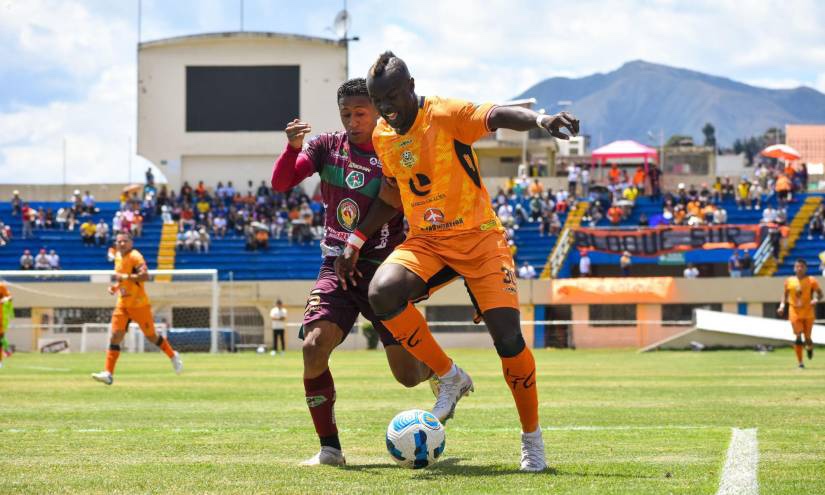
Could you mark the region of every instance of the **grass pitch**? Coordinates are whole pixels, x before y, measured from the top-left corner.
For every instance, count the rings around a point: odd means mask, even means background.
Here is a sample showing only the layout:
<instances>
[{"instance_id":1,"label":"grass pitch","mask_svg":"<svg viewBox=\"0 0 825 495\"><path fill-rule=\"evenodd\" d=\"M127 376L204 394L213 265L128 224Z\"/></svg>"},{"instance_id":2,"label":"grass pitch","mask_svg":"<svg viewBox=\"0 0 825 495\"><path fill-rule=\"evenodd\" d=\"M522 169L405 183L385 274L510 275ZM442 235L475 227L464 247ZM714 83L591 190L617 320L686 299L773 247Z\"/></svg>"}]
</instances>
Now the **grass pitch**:
<instances>
[{"instance_id":1,"label":"grass pitch","mask_svg":"<svg viewBox=\"0 0 825 495\"><path fill-rule=\"evenodd\" d=\"M493 350L451 352L475 380L476 393L460 402L455 418L448 425L444 460L430 469L411 471L396 467L384 449L384 431L389 420L400 410L431 407L433 400L426 384L407 390L393 381L381 351L336 352L332 364L338 395L336 410L342 441L349 465L345 468L302 468L296 464L317 452L318 445L303 398L300 353L274 357L267 355L184 355L185 373L176 377L165 357L159 354L121 355L113 387L91 381L88 374L101 368L104 354L39 355L17 353L0 372L0 465L2 493L243 493L537 493L606 494L716 493L733 427L758 428L760 493L825 494L825 355L820 354L803 372L796 369L790 349L762 355L754 352L658 353L640 355L633 351L537 351L542 422L551 471L527 475L517 471L520 451L518 418Z\"/></svg>"}]
</instances>

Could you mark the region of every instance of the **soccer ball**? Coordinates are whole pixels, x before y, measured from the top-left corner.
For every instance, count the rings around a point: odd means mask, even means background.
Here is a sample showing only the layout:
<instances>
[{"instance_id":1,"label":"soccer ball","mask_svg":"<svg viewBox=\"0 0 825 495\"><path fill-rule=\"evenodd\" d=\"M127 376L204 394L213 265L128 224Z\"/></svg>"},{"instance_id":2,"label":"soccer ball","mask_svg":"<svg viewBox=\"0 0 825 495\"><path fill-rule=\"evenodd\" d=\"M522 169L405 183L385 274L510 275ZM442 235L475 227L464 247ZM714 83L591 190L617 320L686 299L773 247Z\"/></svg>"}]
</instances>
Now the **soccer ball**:
<instances>
[{"instance_id":1,"label":"soccer ball","mask_svg":"<svg viewBox=\"0 0 825 495\"><path fill-rule=\"evenodd\" d=\"M432 413L422 410L415 409L402 412L395 416L388 426L386 436L386 444L388 452L396 463L405 468L418 469L427 467L435 463L444 451L446 438L445 429L439 420Z\"/></svg>"},{"instance_id":2,"label":"soccer ball","mask_svg":"<svg viewBox=\"0 0 825 495\"><path fill-rule=\"evenodd\" d=\"M259 354L263 354L266 352L266 348L262 345L256 349L256 352Z\"/></svg>"}]
</instances>

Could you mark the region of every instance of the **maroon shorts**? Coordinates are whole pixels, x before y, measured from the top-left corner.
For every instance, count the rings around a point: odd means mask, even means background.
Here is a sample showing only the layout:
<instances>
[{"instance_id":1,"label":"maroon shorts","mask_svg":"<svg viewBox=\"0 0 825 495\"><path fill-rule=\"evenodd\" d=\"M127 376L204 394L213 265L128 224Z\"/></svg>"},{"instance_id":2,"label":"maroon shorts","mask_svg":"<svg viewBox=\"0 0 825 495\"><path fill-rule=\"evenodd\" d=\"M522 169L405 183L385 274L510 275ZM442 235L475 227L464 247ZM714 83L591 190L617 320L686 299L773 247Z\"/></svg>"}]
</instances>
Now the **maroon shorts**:
<instances>
[{"instance_id":1,"label":"maroon shorts","mask_svg":"<svg viewBox=\"0 0 825 495\"><path fill-rule=\"evenodd\" d=\"M346 339L357 319L359 313L372 323L384 346L399 344L373 311L368 300L368 290L369 284L380 265L369 261L359 261L357 266L363 277L359 279L357 287L349 285L348 290L343 290L334 270L334 258L326 257L322 263L316 283L307 301L302 326L298 335L303 340L304 330L314 322L323 320L333 322L342 329ZM448 268L438 273L427 282L428 295L417 300L426 299L432 292L457 278L457 273Z\"/></svg>"}]
</instances>

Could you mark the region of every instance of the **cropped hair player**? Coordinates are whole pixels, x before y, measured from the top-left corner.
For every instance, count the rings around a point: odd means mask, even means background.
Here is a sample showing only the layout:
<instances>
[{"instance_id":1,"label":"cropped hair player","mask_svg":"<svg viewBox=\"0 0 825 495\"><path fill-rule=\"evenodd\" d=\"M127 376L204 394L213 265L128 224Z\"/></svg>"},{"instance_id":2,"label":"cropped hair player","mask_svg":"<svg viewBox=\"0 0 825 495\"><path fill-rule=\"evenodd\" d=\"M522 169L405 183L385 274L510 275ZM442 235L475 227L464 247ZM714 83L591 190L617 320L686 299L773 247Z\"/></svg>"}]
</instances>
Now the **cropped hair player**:
<instances>
[{"instance_id":1,"label":"cropped hair player","mask_svg":"<svg viewBox=\"0 0 825 495\"><path fill-rule=\"evenodd\" d=\"M373 233L361 239L363 257L353 268L365 282L348 287L335 276L334 259L340 254L358 221L376 200L383 177L382 167L372 145L372 134L379 115L371 101L363 77L345 81L337 91L337 103L343 131L321 134L313 137L304 148L304 139L311 134L312 126L297 118L286 126L288 145L276 161L270 183L276 191L287 191L317 172L321 176L320 190L325 206L325 234L321 244L323 259L315 285L308 297L299 336L303 339L302 349L304 366L303 377L306 401L322 448L316 455L304 462L305 465L345 465L334 412L336 390L329 364L330 353L347 337L359 314L372 322L382 341L390 368L397 381L407 387L413 387L433 376L431 370L398 344L370 307L367 292L370 280L380 264L404 238L402 216L397 210L383 221ZM446 271L428 281L433 287L454 279L456 274ZM424 297L428 294L426 286L420 295Z\"/></svg>"}]
</instances>

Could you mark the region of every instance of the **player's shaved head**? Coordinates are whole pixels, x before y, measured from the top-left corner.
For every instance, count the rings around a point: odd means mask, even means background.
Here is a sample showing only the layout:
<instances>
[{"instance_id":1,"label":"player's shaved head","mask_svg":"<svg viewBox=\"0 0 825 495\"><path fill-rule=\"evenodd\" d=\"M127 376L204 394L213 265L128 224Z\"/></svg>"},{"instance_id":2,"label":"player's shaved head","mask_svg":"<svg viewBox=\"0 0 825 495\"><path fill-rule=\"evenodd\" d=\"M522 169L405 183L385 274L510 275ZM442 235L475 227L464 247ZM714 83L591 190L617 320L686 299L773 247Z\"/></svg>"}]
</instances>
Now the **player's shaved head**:
<instances>
[{"instance_id":1,"label":"player's shaved head","mask_svg":"<svg viewBox=\"0 0 825 495\"><path fill-rule=\"evenodd\" d=\"M405 133L412 125L416 118L418 106L418 98L415 92L415 84L404 61L389 50L380 55L368 72L367 86L371 100L383 118L401 134Z\"/></svg>"},{"instance_id":2,"label":"player's shaved head","mask_svg":"<svg viewBox=\"0 0 825 495\"><path fill-rule=\"evenodd\" d=\"M386 51L380 55L370 69L369 76L373 78L388 76L395 76L397 75L406 78L410 77L409 71L405 62L391 51Z\"/></svg>"}]
</instances>

